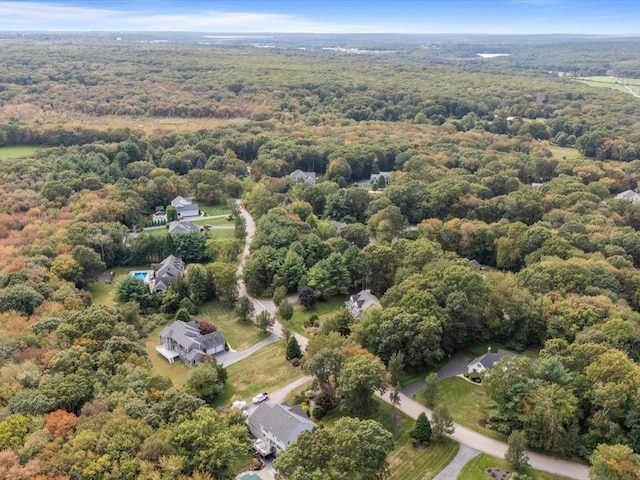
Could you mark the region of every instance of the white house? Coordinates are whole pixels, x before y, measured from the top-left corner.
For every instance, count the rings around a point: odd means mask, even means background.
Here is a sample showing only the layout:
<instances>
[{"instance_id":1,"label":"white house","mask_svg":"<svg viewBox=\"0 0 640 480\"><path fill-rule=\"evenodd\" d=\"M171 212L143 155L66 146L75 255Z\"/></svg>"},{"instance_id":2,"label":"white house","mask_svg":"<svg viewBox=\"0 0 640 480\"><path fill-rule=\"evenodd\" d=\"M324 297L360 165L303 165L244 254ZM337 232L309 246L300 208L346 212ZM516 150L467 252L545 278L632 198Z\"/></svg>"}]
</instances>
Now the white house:
<instances>
[{"instance_id":1,"label":"white house","mask_svg":"<svg viewBox=\"0 0 640 480\"><path fill-rule=\"evenodd\" d=\"M178 196L171 201L171 205L175 207L179 218L183 218L196 217L200 215L199 205L195 201L194 203L191 199L187 199L181 196Z\"/></svg>"},{"instance_id":2,"label":"white house","mask_svg":"<svg viewBox=\"0 0 640 480\"><path fill-rule=\"evenodd\" d=\"M626 190L626 191L620 193L616 195L616 199L624 200L630 202L634 204L640 204L640 195L634 191L630 190Z\"/></svg>"},{"instance_id":3,"label":"white house","mask_svg":"<svg viewBox=\"0 0 640 480\"><path fill-rule=\"evenodd\" d=\"M297 169L289 175L290 179L295 182L304 182L310 185L314 185L316 182L316 172L304 172L299 169Z\"/></svg>"},{"instance_id":4,"label":"white house","mask_svg":"<svg viewBox=\"0 0 640 480\"><path fill-rule=\"evenodd\" d=\"M386 171L382 171L376 174L371 174L369 183L372 185L378 184L380 180L381 176L384 180L384 184L387 185L390 183L390 176L391 172Z\"/></svg>"},{"instance_id":5,"label":"white house","mask_svg":"<svg viewBox=\"0 0 640 480\"><path fill-rule=\"evenodd\" d=\"M496 362L506 357L512 357L514 358L519 356L517 353L503 349L499 349L498 352L493 353L489 347L489 351L483 355L475 358L468 364L467 369L469 374L476 373L480 373L493 367Z\"/></svg>"},{"instance_id":6,"label":"white house","mask_svg":"<svg viewBox=\"0 0 640 480\"><path fill-rule=\"evenodd\" d=\"M151 264L152 269L153 271L148 281L151 292L158 293L165 293L167 290L170 283L174 281L184 273L185 269L185 265L181 258L170 255L161 262L156 264Z\"/></svg>"},{"instance_id":7,"label":"white house","mask_svg":"<svg viewBox=\"0 0 640 480\"><path fill-rule=\"evenodd\" d=\"M256 449L264 456L284 450L294 442L302 432L313 430L316 424L309 419L299 406L291 407L279 404L261 403L254 412L249 415L247 422L249 430L254 437L259 441L256 445Z\"/></svg>"},{"instance_id":8,"label":"white house","mask_svg":"<svg viewBox=\"0 0 640 480\"><path fill-rule=\"evenodd\" d=\"M358 293L350 296L349 300L345 302L345 306L347 309L355 319L360 319L362 316L365 310L371 307L380 307L381 305L375 294L374 296L368 288Z\"/></svg>"}]
</instances>

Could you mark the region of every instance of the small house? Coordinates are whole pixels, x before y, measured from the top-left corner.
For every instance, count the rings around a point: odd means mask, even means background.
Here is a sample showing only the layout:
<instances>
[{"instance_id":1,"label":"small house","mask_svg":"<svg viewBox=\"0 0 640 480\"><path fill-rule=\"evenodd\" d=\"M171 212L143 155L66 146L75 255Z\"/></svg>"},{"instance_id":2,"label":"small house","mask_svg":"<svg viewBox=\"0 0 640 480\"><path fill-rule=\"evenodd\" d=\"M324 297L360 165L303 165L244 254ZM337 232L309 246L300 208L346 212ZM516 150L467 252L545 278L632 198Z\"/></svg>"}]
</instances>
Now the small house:
<instances>
[{"instance_id":1,"label":"small house","mask_svg":"<svg viewBox=\"0 0 640 480\"><path fill-rule=\"evenodd\" d=\"M505 349L500 349L495 353L489 348L488 352L481 356L475 358L467 365L467 371L469 374L476 373L480 373L490 369L494 366L494 364L503 358L508 357L514 358L520 356L516 353Z\"/></svg>"},{"instance_id":2,"label":"small house","mask_svg":"<svg viewBox=\"0 0 640 480\"><path fill-rule=\"evenodd\" d=\"M626 191L620 193L615 196L616 199L624 200L630 202L634 204L640 204L640 195L634 191L630 190L626 190Z\"/></svg>"},{"instance_id":3,"label":"small house","mask_svg":"<svg viewBox=\"0 0 640 480\"><path fill-rule=\"evenodd\" d=\"M290 179L294 182L304 182L310 185L315 185L316 181L316 172L303 172L301 169L297 169L289 175Z\"/></svg>"},{"instance_id":4,"label":"small house","mask_svg":"<svg viewBox=\"0 0 640 480\"><path fill-rule=\"evenodd\" d=\"M381 183L383 178L384 184L384 185L388 185L390 182L390 176L391 172L385 171L386 172L381 172L373 174L370 175L370 178L369 183L372 185L377 185Z\"/></svg>"},{"instance_id":5,"label":"small house","mask_svg":"<svg viewBox=\"0 0 640 480\"><path fill-rule=\"evenodd\" d=\"M374 296L369 289L365 289L358 293L351 295L348 301L344 302L347 309L355 319L359 319L363 316L364 311L371 307L380 307L381 305L375 294Z\"/></svg>"},{"instance_id":6,"label":"small house","mask_svg":"<svg viewBox=\"0 0 640 480\"><path fill-rule=\"evenodd\" d=\"M312 431L316 424L309 419L299 406L291 407L279 404L261 403L254 412L249 415L247 422L250 433L256 438L256 450L263 456L275 454L291 445L303 431Z\"/></svg>"},{"instance_id":7,"label":"small house","mask_svg":"<svg viewBox=\"0 0 640 480\"><path fill-rule=\"evenodd\" d=\"M203 335L195 321L185 322L177 320L170 325L164 328L160 333L161 344L155 349L171 363L173 363L175 358L179 358L183 360L186 365L191 366L195 365L203 359L205 355L213 355L225 351L225 341L221 333L217 330Z\"/></svg>"},{"instance_id":8,"label":"small house","mask_svg":"<svg viewBox=\"0 0 640 480\"><path fill-rule=\"evenodd\" d=\"M185 218L196 217L200 215L200 211L198 203L194 202L190 199L187 199L181 196L178 196L171 201L171 205L176 208L177 213L179 219Z\"/></svg>"},{"instance_id":9,"label":"small house","mask_svg":"<svg viewBox=\"0 0 640 480\"><path fill-rule=\"evenodd\" d=\"M168 229L168 233L171 235L175 234L194 233L199 233L201 230L199 226L192 222L188 221L174 221L169 224Z\"/></svg>"}]
</instances>

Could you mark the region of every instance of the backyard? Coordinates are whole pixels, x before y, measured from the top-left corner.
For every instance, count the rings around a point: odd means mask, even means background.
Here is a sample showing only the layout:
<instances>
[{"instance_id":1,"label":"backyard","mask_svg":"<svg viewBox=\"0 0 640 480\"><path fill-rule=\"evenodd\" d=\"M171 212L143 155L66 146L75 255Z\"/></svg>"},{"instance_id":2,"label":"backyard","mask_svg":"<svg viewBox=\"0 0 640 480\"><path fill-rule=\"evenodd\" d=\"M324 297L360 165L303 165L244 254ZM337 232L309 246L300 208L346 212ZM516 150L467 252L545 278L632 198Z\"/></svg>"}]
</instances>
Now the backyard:
<instances>
[{"instance_id":1,"label":"backyard","mask_svg":"<svg viewBox=\"0 0 640 480\"><path fill-rule=\"evenodd\" d=\"M170 378L174 387L182 386L187 380L189 371L188 367L178 358L175 363L171 364L155 350L155 347L160 344L159 333L165 327L162 325L150 332L145 342L145 347L154 373Z\"/></svg>"},{"instance_id":2,"label":"backyard","mask_svg":"<svg viewBox=\"0 0 640 480\"><path fill-rule=\"evenodd\" d=\"M467 463L463 468L457 479L460 480L488 480L491 478L485 472L486 468L496 467L509 470L507 462L502 459L498 459L485 454L480 454ZM534 480L567 480L566 477L563 477L532 469L527 469L526 473Z\"/></svg>"},{"instance_id":3,"label":"backyard","mask_svg":"<svg viewBox=\"0 0 640 480\"><path fill-rule=\"evenodd\" d=\"M149 265L145 265L141 266L126 266L114 267L109 270L115 274L110 284L99 280L94 281L89 284L88 289L91 295L94 304L112 306L115 304L114 291L115 286L122 277L127 275L129 271L136 270L149 270Z\"/></svg>"},{"instance_id":4,"label":"backyard","mask_svg":"<svg viewBox=\"0 0 640 480\"><path fill-rule=\"evenodd\" d=\"M210 302L201 307L199 314L194 317L208 321L216 325L231 348L236 351L243 350L253 345L269 335L259 330L253 322L244 322L237 319L233 309L224 305L219 302Z\"/></svg>"}]
</instances>

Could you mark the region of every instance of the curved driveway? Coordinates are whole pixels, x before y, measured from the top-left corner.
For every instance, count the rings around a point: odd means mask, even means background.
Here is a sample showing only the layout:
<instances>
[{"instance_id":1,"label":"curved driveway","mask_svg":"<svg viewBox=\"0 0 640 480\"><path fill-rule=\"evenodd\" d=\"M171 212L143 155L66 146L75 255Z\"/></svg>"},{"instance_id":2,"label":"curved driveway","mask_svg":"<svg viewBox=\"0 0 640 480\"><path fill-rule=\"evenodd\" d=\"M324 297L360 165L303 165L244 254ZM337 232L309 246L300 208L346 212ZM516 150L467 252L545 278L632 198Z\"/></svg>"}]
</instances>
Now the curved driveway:
<instances>
[{"instance_id":1,"label":"curved driveway","mask_svg":"<svg viewBox=\"0 0 640 480\"><path fill-rule=\"evenodd\" d=\"M567 477L576 480L588 480L588 466L581 464L548 456L533 452L528 452L530 465L536 469ZM507 444L482 435L465 427L455 424L455 432L449 437L464 445L498 458L503 458L507 449ZM243 268L250 251L250 245L256 228L254 220L248 212L241 206L240 201L236 201L240 211L246 222L247 237L240 264L238 268L238 277L239 295L244 295L251 299L257 311L267 310L274 315L277 309L272 301L254 298L248 294L242 276ZM422 411L431 417L432 411L401 392L399 410L415 419ZM283 388L278 393L284 393L304 383L308 378L296 380ZM282 325L276 320L272 330L275 335L282 336ZM299 334L295 335L304 351L308 342L307 338ZM384 401L391 403L388 393L380 396Z\"/></svg>"}]
</instances>

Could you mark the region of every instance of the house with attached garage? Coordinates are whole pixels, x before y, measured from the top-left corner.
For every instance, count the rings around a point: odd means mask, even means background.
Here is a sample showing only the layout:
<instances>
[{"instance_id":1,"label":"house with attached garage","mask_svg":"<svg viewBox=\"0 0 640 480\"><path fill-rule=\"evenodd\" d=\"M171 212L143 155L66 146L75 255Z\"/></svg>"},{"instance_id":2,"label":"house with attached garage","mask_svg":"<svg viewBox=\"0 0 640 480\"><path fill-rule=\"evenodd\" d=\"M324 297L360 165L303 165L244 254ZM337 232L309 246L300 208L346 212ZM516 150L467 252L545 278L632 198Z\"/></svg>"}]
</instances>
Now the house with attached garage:
<instances>
[{"instance_id":1,"label":"house with attached garage","mask_svg":"<svg viewBox=\"0 0 640 480\"><path fill-rule=\"evenodd\" d=\"M355 319L359 319L363 316L364 311L371 307L380 307L381 305L375 294L374 296L369 289L364 289L358 293L350 296L349 300L345 302L345 306L347 309Z\"/></svg>"},{"instance_id":2,"label":"house with attached garage","mask_svg":"<svg viewBox=\"0 0 640 480\"><path fill-rule=\"evenodd\" d=\"M177 214L180 219L200 216L200 211L198 203L194 202L190 199L187 199L181 196L177 196L171 201L171 205L176 208Z\"/></svg>"},{"instance_id":3,"label":"house with attached garage","mask_svg":"<svg viewBox=\"0 0 640 480\"><path fill-rule=\"evenodd\" d=\"M188 233L198 233L201 231L201 227L192 222L188 221L174 221L169 224L168 228L168 232L170 235Z\"/></svg>"},{"instance_id":4,"label":"house with attached garage","mask_svg":"<svg viewBox=\"0 0 640 480\"><path fill-rule=\"evenodd\" d=\"M247 424L250 432L256 439L254 446L257 452L264 456L277 453L285 449L293 443L302 432L314 430L315 423L311 421L299 406L292 407L282 404L261 403L254 412L250 414L247 420Z\"/></svg>"},{"instance_id":5,"label":"house with attached garage","mask_svg":"<svg viewBox=\"0 0 640 480\"><path fill-rule=\"evenodd\" d=\"M164 328L160 333L161 345L156 346L156 350L172 364L176 358L182 359L187 366L194 366L199 362L207 355L213 355L225 351L225 341L221 333L217 330L206 334L202 334L198 325L195 321L184 322L176 319L171 325Z\"/></svg>"}]
</instances>

